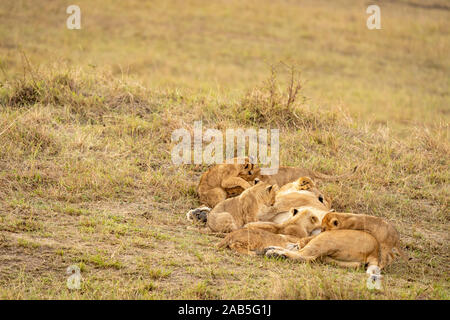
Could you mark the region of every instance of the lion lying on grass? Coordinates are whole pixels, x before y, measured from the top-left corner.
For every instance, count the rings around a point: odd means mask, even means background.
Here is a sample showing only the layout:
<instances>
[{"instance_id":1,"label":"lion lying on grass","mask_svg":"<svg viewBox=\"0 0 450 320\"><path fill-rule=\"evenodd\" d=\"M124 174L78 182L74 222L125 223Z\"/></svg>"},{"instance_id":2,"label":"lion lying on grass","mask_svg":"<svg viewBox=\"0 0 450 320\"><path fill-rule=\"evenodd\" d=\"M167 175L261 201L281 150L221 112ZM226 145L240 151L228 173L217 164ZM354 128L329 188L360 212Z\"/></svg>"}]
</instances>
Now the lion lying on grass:
<instances>
[{"instance_id":1,"label":"lion lying on grass","mask_svg":"<svg viewBox=\"0 0 450 320\"><path fill-rule=\"evenodd\" d=\"M199 221L206 221L206 228L210 231L220 233L227 233L237 229L247 223L257 221L257 214L263 206L272 206L275 201L276 192L278 189L278 185L269 185L269 184L256 180L254 186L249 188L243 192L240 196L224 200L219 203L210 211L205 211L201 212L192 209L188 214L188 219ZM204 212L206 212L206 219L204 219Z\"/></svg>"},{"instance_id":2,"label":"lion lying on grass","mask_svg":"<svg viewBox=\"0 0 450 320\"><path fill-rule=\"evenodd\" d=\"M253 168L251 177L246 174L240 175L242 179L249 181L253 180L257 178L261 181L266 182L270 184L276 184L281 187L294 182L301 177L309 177L315 180L328 181L335 181L342 180L348 178L356 172L357 166L351 172L341 175L334 176L330 175L323 174L312 170L304 168L292 167L283 166L279 167L277 174L271 175L261 175L259 167L255 165ZM238 186L230 188L226 188L227 196L230 197L238 195L243 192L244 188Z\"/></svg>"},{"instance_id":3,"label":"lion lying on grass","mask_svg":"<svg viewBox=\"0 0 450 320\"><path fill-rule=\"evenodd\" d=\"M255 173L254 171L255 178L258 178L262 181L266 182L270 184L278 184L279 186L283 186L296 180L300 177L306 176L311 178L315 180L330 181L331 182L341 180L348 178L356 172L357 166L351 172L341 175L334 176L330 175L323 174L309 169L303 168L284 166L280 166L278 170L277 174L271 175L260 175L260 168L255 168Z\"/></svg>"},{"instance_id":4,"label":"lion lying on grass","mask_svg":"<svg viewBox=\"0 0 450 320\"><path fill-rule=\"evenodd\" d=\"M274 205L270 207L263 207L258 216L258 220L263 221L270 221L278 223L281 223L290 218L289 210L292 208L305 209L309 209L315 212L319 217L321 222L324 215L331 210L331 200L322 193L316 186L310 177L300 177L294 182L283 186L277 193Z\"/></svg>"},{"instance_id":5,"label":"lion lying on grass","mask_svg":"<svg viewBox=\"0 0 450 320\"><path fill-rule=\"evenodd\" d=\"M244 158L245 159L234 158L231 164L226 163L213 166L201 176L197 191L201 202L211 208L215 206L220 202L228 198L229 196L227 192L232 194L237 187L242 191L251 187L251 183L254 179L254 166L248 157ZM244 163L238 163L240 159Z\"/></svg>"},{"instance_id":6,"label":"lion lying on grass","mask_svg":"<svg viewBox=\"0 0 450 320\"><path fill-rule=\"evenodd\" d=\"M246 224L244 227L236 230L227 235L218 245L219 248L229 248L239 253L245 254L254 255L261 251L268 246L277 246L285 248L291 245L299 243L301 239L310 235L313 230L320 228L321 224L318 217L312 212L308 210L304 210L300 211L293 207L290 211L291 217L285 222L281 224L270 222L254 222Z\"/></svg>"},{"instance_id":7,"label":"lion lying on grass","mask_svg":"<svg viewBox=\"0 0 450 320\"><path fill-rule=\"evenodd\" d=\"M394 249L407 262L408 258L401 248L399 233L392 224L379 217L371 216L363 214L341 213L335 212L331 212L326 214L322 221L322 231L348 229L365 231L369 233L377 240L380 245L380 269L391 263L394 257Z\"/></svg>"},{"instance_id":8,"label":"lion lying on grass","mask_svg":"<svg viewBox=\"0 0 450 320\"><path fill-rule=\"evenodd\" d=\"M199 190L205 191L200 196L204 203L220 200L213 209L202 207L188 212L189 219L205 223L208 232L229 233L219 244L218 248L229 248L239 253L254 255L262 253L269 257L282 257L304 262L315 261L329 262L345 267L357 267L368 265L368 273L378 273L393 260L393 249L406 258L400 247L398 234L393 226L379 218L365 215L357 215L331 212L331 201L317 187L310 177L297 175L306 173L318 179L335 180L347 177L352 173L334 177L315 173L306 169L285 167L275 176L260 176L258 167L251 165L247 157L241 168L236 164L228 171L219 166L207 172L210 177L202 177ZM240 187L243 191L238 197L224 199L239 192ZM261 177L263 181L256 179L252 187L252 179L256 175ZM314 231L321 229L322 233L313 236ZM217 182L223 177L227 182ZM274 182L279 182L283 187L279 187ZM209 184L210 178L215 181Z\"/></svg>"},{"instance_id":9,"label":"lion lying on grass","mask_svg":"<svg viewBox=\"0 0 450 320\"><path fill-rule=\"evenodd\" d=\"M320 233L319 235L304 238L299 245L300 250L296 251L280 247L273 246L265 248L264 253L267 257L285 258L304 262L321 261L328 263L332 263L342 267L358 268L363 265L368 265L367 273L379 273L379 245L377 241L373 236L366 232L357 230L333 230Z\"/></svg>"}]
</instances>

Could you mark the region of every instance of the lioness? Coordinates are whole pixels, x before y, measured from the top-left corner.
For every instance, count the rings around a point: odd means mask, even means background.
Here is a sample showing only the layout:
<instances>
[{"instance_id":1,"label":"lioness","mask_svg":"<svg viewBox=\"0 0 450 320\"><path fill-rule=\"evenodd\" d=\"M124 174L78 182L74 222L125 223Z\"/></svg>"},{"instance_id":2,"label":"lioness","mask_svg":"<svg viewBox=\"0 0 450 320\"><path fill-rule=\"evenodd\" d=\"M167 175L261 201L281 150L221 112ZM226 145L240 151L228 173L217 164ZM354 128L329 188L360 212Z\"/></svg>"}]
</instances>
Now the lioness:
<instances>
[{"instance_id":1,"label":"lioness","mask_svg":"<svg viewBox=\"0 0 450 320\"><path fill-rule=\"evenodd\" d=\"M290 235L295 236L301 238L311 235L311 232L321 228L321 220L319 216L315 211L309 209L299 208L292 208L289 212L289 218L285 221L281 223L259 221L246 224L244 227L250 229L259 229L268 231L275 234L279 234Z\"/></svg>"},{"instance_id":2,"label":"lioness","mask_svg":"<svg viewBox=\"0 0 450 320\"><path fill-rule=\"evenodd\" d=\"M243 178L247 180L252 180L257 178L261 180L270 184L276 184L281 187L289 183L293 182L300 177L305 176L311 177L313 179L325 181L335 181L345 179L349 177L355 173L358 167L353 168L351 172L341 175L333 176L320 173L309 169L285 166L279 166L277 174L269 175L261 175L261 169L257 166L255 166L252 172L253 173L252 177ZM236 187L232 188L227 188L226 190L229 196L234 196L240 194L244 189L240 187Z\"/></svg>"},{"instance_id":3,"label":"lioness","mask_svg":"<svg viewBox=\"0 0 450 320\"><path fill-rule=\"evenodd\" d=\"M299 209L303 208L307 208L318 214L321 222L323 217L331 208L331 200L320 191L309 177L301 177L295 182L282 187L277 193L275 204L271 207L263 207L258 215L258 220L265 221L270 221L280 223L290 218L289 210L294 207Z\"/></svg>"},{"instance_id":4,"label":"lioness","mask_svg":"<svg viewBox=\"0 0 450 320\"><path fill-rule=\"evenodd\" d=\"M326 214L322 221L322 231L341 229L363 230L369 233L376 238L380 245L380 267L382 268L389 264L393 260L394 256L393 249L396 249L399 254L404 260L408 260L406 254L402 251L398 232L393 225L381 218L362 214L330 212Z\"/></svg>"},{"instance_id":5,"label":"lioness","mask_svg":"<svg viewBox=\"0 0 450 320\"><path fill-rule=\"evenodd\" d=\"M256 168L254 173L254 177L259 179L270 184L278 184L279 186L283 186L296 180L300 177L305 176L309 177L316 180L329 181L335 181L347 178L351 176L356 171L357 167L356 167L350 172L342 175L334 176L323 174L309 169L292 167L286 166L280 166L278 170L277 174L271 175L260 175L260 168Z\"/></svg>"},{"instance_id":6,"label":"lioness","mask_svg":"<svg viewBox=\"0 0 450 320\"><path fill-rule=\"evenodd\" d=\"M319 189L317 189L316 185L313 180L309 177L301 177L293 182L287 184L281 187L277 192L277 198L282 197L290 193L296 193L305 194L301 191L307 191L316 195L318 200L323 203L327 200Z\"/></svg>"},{"instance_id":7,"label":"lioness","mask_svg":"<svg viewBox=\"0 0 450 320\"><path fill-rule=\"evenodd\" d=\"M303 243L300 244L301 249L298 251L289 250L281 247L269 247L264 250L267 257L278 257L287 258L304 262L309 262L317 259L329 263L334 263L339 266L357 268L364 264L368 264L368 273L379 270L379 246L377 240L371 235L363 231L355 230L333 230L320 233L319 235L301 239Z\"/></svg>"},{"instance_id":8,"label":"lioness","mask_svg":"<svg viewBox=\"0 0 450 320\"><path fill-rule=\"evenodd\" d=\"M290 244L298 243L301 239L291 235L276 234L260 229L254 229L242 228L237 230L236 230L229 234L218 244L218 248L228 248L241 254L255 255L260 253L265 248L269 246L287 247Z\"/></svg>"},{"instance_id":9,"label":"lioness","mask_svg":"<svg viewBox=\"0 0 450 320\"><path fill-rule=\"evenodd\" d=\"M207 215L207 219L206 226L213 232L225 233L233 231L247 223L257 221L257 215L262 206L272 206L275 201L275 196L279 186L256 181L254 186L249 188L243 192L240 196L224 200L216 205Z\"/></svg>"},{"instance_id":10,"label":"lioness","mask_svg":"<svg viewBox=\"0 0 450 320\"><path fill-rule=\"evenodd\" d=\"M239 253L254 255L258 252L269 246L273 246L288 247L288 245L294 245L299 243L303 237L310 235L311 231L321 226L320 222L317 216L308 210L304 210L300 212L294 207L290 212L292 216L289 220L281 224L269 222L254 222L246 224L244 227L236 230L227 235L218 245L219 249L227 247Z\"/></svg>"},{"instance_id":11,"label":"lioness","mask_svg":"<svg viewBox=\"0 0 450 320\"><path fill-rule=\"evenodd\" d=\"M251 187L251 183L250 182L254 180L254 166L248 157L242 159L245 163L238 163L239 158L234 158L231 164L226 163L213 166L201 176L197 191L199 196L200 202L212 208L222 201L233 195L239 194L239 192L230 191L235 190L238 186L238 191L247 189ZM228 189L230 194L231 195L226 194Z\"/></svg>"}]
</instances>

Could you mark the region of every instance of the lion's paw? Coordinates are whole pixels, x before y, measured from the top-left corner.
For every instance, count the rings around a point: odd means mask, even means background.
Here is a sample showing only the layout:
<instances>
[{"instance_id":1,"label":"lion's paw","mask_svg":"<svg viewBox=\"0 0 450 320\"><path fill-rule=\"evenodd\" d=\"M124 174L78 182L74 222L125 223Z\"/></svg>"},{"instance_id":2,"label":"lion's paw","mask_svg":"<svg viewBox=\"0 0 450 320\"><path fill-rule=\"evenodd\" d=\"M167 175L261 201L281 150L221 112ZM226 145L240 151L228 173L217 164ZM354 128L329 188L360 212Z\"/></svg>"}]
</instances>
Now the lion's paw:
<instances>
[{"instance_id":1,"label":"lion's paw","mask_svg":"<svg viewBox=\"0 0 450 320\"><path fill-rule=\"evenodd\" d=\"M284 248L276 246L271 246L264 248L262 251L264 255L265 255L267 251L272 250L283 250Z\"/></svg>"},{"instance_id":2,"label":"lion's paw","mask_svg":"<svg viewBox=\"0 0 450 320\"><path fill-rule=\"evenodd\" d=\"M190 210L186 215L188 220L190 221L197 222L206 223L208 213L212 210L208 207L205 206Z\"/></svg>"},{"instance_id":3,"label":"lion's paw","mask_svg":"<svg viewBox=\"0 0 450 320\"><path fill-rule=\"evenodd\" d=\"M269 258L284 259L288 258L282 250L274 249L270 249L266 251L265 256Z\"/></svg>"}]
</instances>

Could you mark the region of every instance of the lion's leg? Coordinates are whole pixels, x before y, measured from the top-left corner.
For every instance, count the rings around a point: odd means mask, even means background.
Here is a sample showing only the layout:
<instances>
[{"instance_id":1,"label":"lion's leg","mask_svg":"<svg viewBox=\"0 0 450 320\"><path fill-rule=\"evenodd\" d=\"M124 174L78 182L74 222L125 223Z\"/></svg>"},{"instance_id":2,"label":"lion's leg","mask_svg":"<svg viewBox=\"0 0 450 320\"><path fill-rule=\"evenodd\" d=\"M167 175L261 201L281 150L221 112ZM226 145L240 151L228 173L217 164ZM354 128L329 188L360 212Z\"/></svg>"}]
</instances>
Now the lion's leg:
<instances>
[{"instance_id":1,"label":"lion's leg","mask_svg":"<svg viewBox=\"0 0 450 320\"><path fill-rule=\"evenodd\" d=\"M260 221L270 221L281 212L279 210L276 206L263 206L258 213L257 218Z\"/></svg>"},{"instance_id":2,"label":"lion's leg","mask_svg":"<svg viewBox=\"0 0 450 320\"><path fill-rule=\"evenodd\" d=\"M323 261L327 263L335 264L341 267L350 268L356 268L354 269L361 267L362 263L360 262L354 261L356 262L346 261L336 260L336 259L326 256L327 257L323 257Z\"/></svg>"},{"instance_id":3,"label":"lion's leg","mask_svg":"<svg viewBox=\"0 0 450 320\"><path fill-rule=\"evenodd\" d=\"M224 233L228 233L237 229L238 229L238 226L236 222L231 214L227 212L216 212L212 211L208 216L207 225L207 227L211 229L212 232Z\"/></svg>"},{"instance_id":4,"label":"lion's leg","mask_svg":"<svg viewBox=\"0 0 450 320\"><path fill-rule=\"evenodd\" d=\"M298 243L299 248L301 249L305 247L309 242L317 236L318 235L312 235L314 236L310 236L300 239L300 241Z\"/></svg>"},{"instance_id":5,"label":"lion's leg","mask_svg":"<svg viewBox=\"0 0 450 320\"><path fill-rule=\"evenodd\" d=\"M227 195L226 191L221 188L214 188L205 192L200 195L200 202L205 204L209 206L211 208L213 208L220 202L227 199Z\"/></svg>"},{"instance_id":6,"label":"lion's leg","mask_svg":"<svg viewBox=\"0 0 450 320\"><path fill-rule=\"evenodd\" d=\"M316 259L321 257L328 256L330 252L330 248L328 245L324 245L323 241L320 240L320 238L315 238L318 240L314 240L315 237L311 237L309 242L300 250L296 252L288 250L268 250L265 255L272 256L278 256L301 261L305 262L312 261L316 260Z\"/></svg>"},{"instance_id":7,"label":"lion's leg","mask_svg":"<svg viewBox=\"0 0 450 320\"><path fill-rule=\"evenodd\" d=\"M251 187L250 183L247 181L239 177L231 177L222 181L221 186L221 187L225 189L229 188L233 188L238 186L244 189L247 189Z\"/></svg>"},{"instance_id":8,"label":"lion's leg","mask_svg":"<svg viewBox=\"0 0 450 320\"><path fill-rule=\"evenodd\" d=\"M210 235L221 238L225 238L227 234L227 233L220 232L216 232L212 231L209 227L204 227L202 228L197 228L196 230L200 233ZM190 229L193 230L195 229Z\"/></svg>"},{"instance_id":9,"label":"lion's leg","mask_svg":"<svg viewBox=\"0 0 450 320\"><path fill-rule=\"evenodd\" d=\"M242 246L242 244L234 243L232 243L229 247L236 252L240 254L251 255L253 256L257 254L256 253L254 250L250 250L248 246Z\"/></svg>"},{"instance_id":10,"label":"lion's leg","mask_svg":"<svg viewBox=\"0 0 450 320\"><path fill-rule=\"evenodd\" d=\"M384 267L382 265L380 262L379 258L378 251L374 252L372 252L366 259L366 264L367 262L369 269L371 266L375 266L380 269Z\"/></svg>"},{"instance_id":11,"label":"lion's leg","mask_svg":"<svg viewBox=\"0 0 450 320\"><path fill-rule=\"evenodd\" d=\"M313 261L319 257L315 255L307 255L301 252L302 250L298 251L294 251L290 250L280 247L269 247L265 249L265 256L273 258L283 258L304 262L308 262Z\"/></svg>"},{"instance_id":12,"label":"lion's leg","mask_svg":"<svg viewBox=\"0 0 450 320\"><path fill-rule=\"evenodd\" d=\"M244 223L253 223L258 222L257 216L257 212L250 210L246 210L248 211L244 213L243 216Z\"/></svg>"},{"instance_id":13,"label":"lion's leg","mask_svg":"<svg viewBox=\"0 0 450 320\"><path fill-rule=\"evenodd\" d=\"M287 244L285 249L293 251L298 251L304 247L305 247L307 243L312 240L315 236L309 236L311 237L306 237L299 240L298 242L294 243L289 243Z\"/></svg>"},{"instance_id":14,"label":"lion's leg","mask_svg":"<svg viewBox=\"0 0 450 320\"><path fill-rule=\"evenodd\" d=\"M250 229L255 229L264 230L273 233L278 233L279 227L279 225L275 223L266 221L258 221L256 222L252 222L248 223L243 227Z\"/></svg>"}]
</instances>

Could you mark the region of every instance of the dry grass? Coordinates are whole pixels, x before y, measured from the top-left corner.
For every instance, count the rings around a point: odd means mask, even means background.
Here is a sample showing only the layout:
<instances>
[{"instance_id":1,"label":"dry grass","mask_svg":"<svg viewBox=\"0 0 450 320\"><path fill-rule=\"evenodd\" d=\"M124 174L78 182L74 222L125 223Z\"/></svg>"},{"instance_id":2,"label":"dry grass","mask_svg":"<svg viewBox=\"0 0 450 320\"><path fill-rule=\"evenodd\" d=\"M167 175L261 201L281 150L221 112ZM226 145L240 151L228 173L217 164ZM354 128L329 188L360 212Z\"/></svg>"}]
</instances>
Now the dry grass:
<instances>
[{"instance_id":1,"label":"dry grass","mask_svg":"<svg viewBox=\"0 0 450 320\"><path fill-rule=\"evenodd\" d=\"M55 27L66 17L59 1L48 1L44 11L34 10L30 1L6 1L0 10L0 53L2 74L0 88L0 299L44 299L216 299L236 298L243 299L449 299L449 213L448 66L448 10L419 8L406 1L382 4L383 34L366 31L363 1L354 6L347 2L293 1L250 3L211 1L196 10L195 1L152 3L129 2L103 7L97 2L79 1L85 17L82 31L76 33ZM399 260L385 270L384 290L377 292L366 290L366 273L317 264L305 265L291 262L240 256L214 248L219 239L190 229L184 213L199 204L195 191L202 168L172 165L170 158L172 130L182 127L192 129L193 121L202 119L204 128L280 127L281 162L335 174L346 172L357 164L361 167L351 179L319 186L333 198L334 209L378 215L394 222L412 260L408 265ZM80 266L83 279L81 291L69 291L66 286L66 268L73 263ZM283 64L276 64L273 74L262 60L299 62L303 69L302 78ZM63 63L51 65L49 61L63 58ZM400 16L404 24L394 24Z\"/></svg>"}]
</instances>

